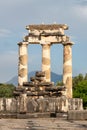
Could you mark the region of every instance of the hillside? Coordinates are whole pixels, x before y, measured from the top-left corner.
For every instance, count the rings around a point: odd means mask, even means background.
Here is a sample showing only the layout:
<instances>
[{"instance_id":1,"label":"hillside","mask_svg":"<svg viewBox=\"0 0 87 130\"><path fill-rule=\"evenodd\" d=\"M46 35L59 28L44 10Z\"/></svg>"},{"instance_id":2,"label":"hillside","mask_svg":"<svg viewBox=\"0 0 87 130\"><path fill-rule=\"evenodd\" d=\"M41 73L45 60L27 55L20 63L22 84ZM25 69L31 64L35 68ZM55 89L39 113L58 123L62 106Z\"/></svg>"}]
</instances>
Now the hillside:
<instances>
[{"instance_id":1,"label":"hillside","mask_svg":"<svg viewBox=\"0 0 87 130\"><path fill-rule=\"evenodd\" d=\"M53 72L51 72L51 82L52 80L55 84L57 81L61 81L62 79L62 75L59 75ZM7 83L12 84L16 86L17 86L18 82L18 78L19 77L15 76L14 77L7 82ZM30 78L31 77L35 75L35 71L33 71L28 74L29 80Z\"/></svg>"}]
</instances>

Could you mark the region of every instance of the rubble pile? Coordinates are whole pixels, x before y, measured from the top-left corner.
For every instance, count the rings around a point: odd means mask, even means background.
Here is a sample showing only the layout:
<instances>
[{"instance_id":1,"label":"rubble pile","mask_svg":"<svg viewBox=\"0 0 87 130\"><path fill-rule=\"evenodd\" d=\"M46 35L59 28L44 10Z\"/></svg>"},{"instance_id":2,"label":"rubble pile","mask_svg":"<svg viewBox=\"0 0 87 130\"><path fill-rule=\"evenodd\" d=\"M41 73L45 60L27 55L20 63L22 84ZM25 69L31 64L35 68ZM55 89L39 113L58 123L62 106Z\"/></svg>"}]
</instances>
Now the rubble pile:
<instances>
[{"instance_id":1,"label":"rubble pile","mask_svg":"<svg viewBox=\"0 0 87 130\"><path fill-rule=\"evenodd\" d=\"M55 87L54 82L46 82L45 77L45 72L39 71L40 72L36 72L34 77L32 77L30 78L30 82L24 82L22 87L17 87L15 91L14 90L14 94L17 96L18 94L18 96L22 93L26 93L28 97L29 96L36 96L40 97L38 96L49 97L58 97L63 96L63 95L65 91L65 87L63 86L56 86Z\"/></svg>"}]
</instances>

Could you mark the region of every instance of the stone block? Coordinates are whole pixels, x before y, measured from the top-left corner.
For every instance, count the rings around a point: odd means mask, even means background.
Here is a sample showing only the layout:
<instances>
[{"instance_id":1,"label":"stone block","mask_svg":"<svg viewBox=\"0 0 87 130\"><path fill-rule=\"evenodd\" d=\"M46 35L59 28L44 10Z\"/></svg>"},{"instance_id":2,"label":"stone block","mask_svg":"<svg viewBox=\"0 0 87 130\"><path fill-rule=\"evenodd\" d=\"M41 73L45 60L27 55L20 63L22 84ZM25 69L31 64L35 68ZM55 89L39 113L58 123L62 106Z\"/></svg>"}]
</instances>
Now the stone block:
<instances>
[{"instance_id":1,"label":"stone block","mask_svg":"<svg viewBox=\"0 0 87 130\"><path fill-rule=\"evenodd\" d=\"M17 112L17 100L14 98L12 98L12 101L10 105L11 105L10 108L11 106L10 111L13 113Z\"/></svg>"},{"instance_id":2,"label":"stone block","mask_svg":"<svg viewBox=\"0 0 87 130\"><path fill-rule=\"evenodd\" d=\"M70 110L72 111L68 111L68 118L67 116L68 120L87 120L87 110Z\"/></svg>"},{"instance_id":3,"label":"stone block","mask_svg":"<svg viewBox=\"0 0 87 130\"><path fill-rule=\"evenodd\" d=\"M56 104L56 98L48 98L49 104L49 111L51 112L55 112L56 110L56 106L55 108Z\"/></svg>"},{"instance_id":4,"label":"stone block","mask_svg":"<svg viewBox=\"0 0 87 130\"><path fill-rule=\"evenodd\" d=\"M49 107L49 101L44 98L42 99L38 99L37 102L39 106L39 112L47 112Z\"/></svg>"},{"instance_id":5,"label":"stone block","mask_svg":"<svg viewBox=\"0 0 87 130\"><path fill-rule=\"evenodd\" d=\"M83 110L83 100L79 98L70 98L72 99L68 99L68 109L71 110Z\"/></svg>"},{"instance_id":6,"label":"stone block","mask_svg":"<svg viewBox=\"0 0 87 130\"><path fill-rule=\"evenodd\" d=\"M0 111L4 111L4 105L3 98L0 98Z\"/></svg>"},{"instance_id":7,"label":"stone block","mask_svg":"<svg viewBox=\"0 0 87 130\"><path fill-rule=\"evenodd\" d=\"M11 107L12 99L7 98L5 99L6 107L6 111L11 111Z\"/></svg>"},{"instance_id":8,"label":"stone block","mask_svg":"<svg viewBox=\"0 0 87 130\"><path fill-rule=\"evenodd\" d=\"M27 112L33 113L31 112L37 112L38 110L38 103L34 100L36 99L27 99Z\"/></svg>"},{"instance_id":9,"label":"stone block","mask_svg":"<svg viewBox=\"0 0 87 130\"><path fill-rule=\"evenodd\" d=\"M35 76L38 77L45 77L45 72L39 71L40 72L36 72Z\"/></svg>"},{"instance_id":10,"label":"stone block","mask_svg":"<svg viewBox=\"0 0 87 130\"><path fill-rule=\"evenodd\" d=\"M19 98L19 113L26 113L27 111L27 96L24 92L24 94L21 94Z\"/></svg>"},{"instance_id":11,"label":"stone block","mask_svg":"<svg viewBox=\"0 0 87 130\"><path fill-rule=\"evenodd\" d=\"M59 112L67 112L68 110L68 102L67 98L63 97L58 97L56 100L56 111Z\"/></svg>"},{"instance_id":12,"label":"stone block","mask_svg":"<svg viewBox=\"0 0 87 130\"><path fill-rule=\"evenodd\" d=\"M17 103L16 100L17 99L11 98L7 98L5 99L6 105L6 111L9 112L17 112L17 104L15 103Z\"/></svg>"}]
</instances>

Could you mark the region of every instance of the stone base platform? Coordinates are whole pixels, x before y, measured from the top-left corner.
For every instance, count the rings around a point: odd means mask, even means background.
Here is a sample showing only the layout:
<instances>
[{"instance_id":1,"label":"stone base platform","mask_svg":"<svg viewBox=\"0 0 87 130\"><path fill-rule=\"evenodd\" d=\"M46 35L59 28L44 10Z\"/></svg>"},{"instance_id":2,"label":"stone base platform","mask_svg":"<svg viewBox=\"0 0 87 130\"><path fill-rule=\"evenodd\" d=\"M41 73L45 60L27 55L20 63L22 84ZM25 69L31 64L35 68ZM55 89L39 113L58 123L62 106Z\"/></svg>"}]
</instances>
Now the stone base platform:
<instances>
[{"instance_id":1,"label":"stone base platform","mask_svg":"<svg viewBox=\"0 0 87 130\"><path fill-rule=\"evenodd\" d=\"M64 121L64 119L69 120L87 120L87 110L71 110L67 112L58 112L60 113L53 112L49 113L51 112L47 112L39 113L41 112L33 113L0 113L0 119L4 118L5 119L13 118L16 119L24 119L39 118L57 118L59 121L59 119L63 119Z\"/></svg>"},{"instance_id":2,"label":"stone base platform","mask_svg":"<svg viewBox=\"0 0 87 130\"><path fill-rule=\"evenodd\" d=\"M78 98L75 98L69 99L63 96L61 97L48 97L50 98L44 97L39 97L35 98L37 97L34 98L26 96L26 94L23 94L18 97L14 98L0 98L0 113L43 113L47 112L45 113L49 112L50 113L55 112L57 113L62 112L66 112L72 110L83 110L83 104L82 99Z\"/></svg>"},{"instance_id":3,"label":"stone base platform","mask_svg":"<svg viewBox=\"0 0 87 130\"><path fill-rule=\"evenodd\" d=\"M70 110L72 111L68 111L68 120L87 120L87 110Z\"/></svg>"},{"instance_id":4,"label":"stone base platform","mask_svg":"<svg viewBox=\"0 0 87 130\"><path fill-rule=\"evenodd\" d=\"M13 118L16 119L25 119L38 118L54 118L63 119L67 119L67 113L57 113L51 112L53 113L46 112L44 113L25 113L27 114L21 113L23 114L15 113L0 113L0 119L4 118L5 119Z\"/></svg>"}]
</instances>

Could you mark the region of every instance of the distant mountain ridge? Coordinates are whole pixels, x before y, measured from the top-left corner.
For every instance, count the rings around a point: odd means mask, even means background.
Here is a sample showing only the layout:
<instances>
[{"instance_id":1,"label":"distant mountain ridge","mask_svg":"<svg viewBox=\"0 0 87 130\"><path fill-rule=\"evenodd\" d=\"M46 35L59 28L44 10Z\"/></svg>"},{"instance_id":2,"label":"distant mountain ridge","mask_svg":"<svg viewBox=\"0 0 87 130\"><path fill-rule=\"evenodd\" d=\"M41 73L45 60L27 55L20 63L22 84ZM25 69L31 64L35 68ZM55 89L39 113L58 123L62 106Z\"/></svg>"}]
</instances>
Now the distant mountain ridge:
<instances>
[{"instance_id":1,"label":"distant mountain ridge","mask_svg":"<svg viewBox=\"0 0 87 130\"><path fill-rule=\"evenodd\" d=\"M62 79L62 75L57 74L53 72L51 72L51 81L55 83L58 81L61 81ZM11 84L12 84L16 86L18 85L18 78L19 77L15 76L6 83ZM37 71L31 71L28 75L30 81L30 77L35 76L35 72Z\"/></svg>"}]
</instances>

